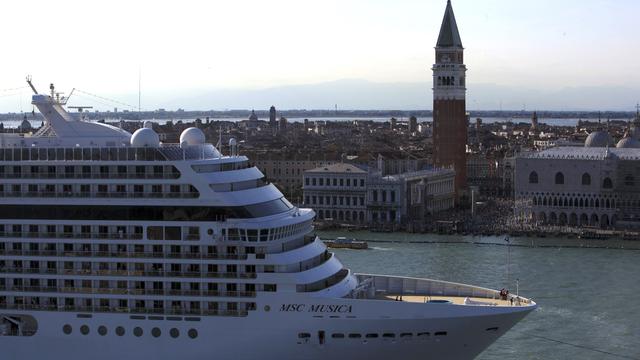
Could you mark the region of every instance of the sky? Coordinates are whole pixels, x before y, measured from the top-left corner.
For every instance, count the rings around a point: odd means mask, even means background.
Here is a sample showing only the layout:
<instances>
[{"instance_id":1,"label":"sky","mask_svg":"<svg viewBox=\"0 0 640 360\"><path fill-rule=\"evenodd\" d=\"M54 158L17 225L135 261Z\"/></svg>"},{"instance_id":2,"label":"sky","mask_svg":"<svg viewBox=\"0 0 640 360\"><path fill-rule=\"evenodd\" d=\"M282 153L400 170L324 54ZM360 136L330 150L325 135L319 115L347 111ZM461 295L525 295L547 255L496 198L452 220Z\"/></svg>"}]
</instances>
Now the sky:
<instances>
[{"instance_id":1,"label":"sky","mask_svg":"<svg viewBox=\"0 0 640 360\"><path fill-rule=\"evenodd\" d=\"M357 106L431 109L431 69L435 44L446 4L444 0L258 0L104 1L33 0L4 2L0 32L4 46L0 76L0 112L31 111L29 89L8 90L25 86L24 77L29 74L40 92L45 92L52 81L60 92L75 88L121 102L98 101L78 91L69 103L103 108L137 108L139 78L141 83L143 109L200 107L204 109L264 106L249 96L243 101L243 91L253 92L285 87L330 83L347 79L382 84L424 84L424 103L405 100L406 93L392 91L383 103L358 98L358 94L335 100L347 108ZM570 90L578 94L560 107L568 109L588 107L576 100L583 88L602 93L592 108L625 107L635 110L635 100L640 100L640 44L637 21L640 5L638 0L452 0L465 51L465 58L468 69L469 107L489 108L525 106L528 101L539 108L559 106L543 96L531 101L526 94L514 99L509 89L550 94ZM226 106L211 98L210 105L201 98L227 91L239 94ZM295 108L314 108L324 104L311 96L291 105L284 97L281 102ZM486 96L480 92L488 86L507 91ZM632 93L623 105L611 94ZM181 98L186 106L175 103Z\"/></svg>"}]
</instances>

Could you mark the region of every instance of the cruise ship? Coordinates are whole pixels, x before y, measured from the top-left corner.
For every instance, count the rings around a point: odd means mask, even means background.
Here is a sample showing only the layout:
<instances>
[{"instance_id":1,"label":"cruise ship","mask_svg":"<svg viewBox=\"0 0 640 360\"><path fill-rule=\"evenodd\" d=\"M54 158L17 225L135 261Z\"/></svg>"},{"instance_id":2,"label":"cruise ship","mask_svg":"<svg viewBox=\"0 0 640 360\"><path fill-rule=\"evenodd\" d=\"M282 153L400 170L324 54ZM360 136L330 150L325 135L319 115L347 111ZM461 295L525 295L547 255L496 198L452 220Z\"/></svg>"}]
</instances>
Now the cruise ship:
<instances>
[{"instance_id":1,"label":"cruise ship","mask_svg":"<svg viewBox=\"0 0 640 360\"><path fill-rule=\"evenodd\" d=\"M39 94L34 90L32 101L46 120L35 134L4 134L0 135L0 357L5 360L80 359L106 360L317 359L473 359L537 306L532 300L484 288L436 280L352 273L313 233L314 210L293 206L274 185L266 182L260 170L250 166L231 138L226 155L206 140L199 128L185 129L178 144L162 143L150 122L131 134L120 128L71 116L56 93Z\"/></svg>"}]
</instances>

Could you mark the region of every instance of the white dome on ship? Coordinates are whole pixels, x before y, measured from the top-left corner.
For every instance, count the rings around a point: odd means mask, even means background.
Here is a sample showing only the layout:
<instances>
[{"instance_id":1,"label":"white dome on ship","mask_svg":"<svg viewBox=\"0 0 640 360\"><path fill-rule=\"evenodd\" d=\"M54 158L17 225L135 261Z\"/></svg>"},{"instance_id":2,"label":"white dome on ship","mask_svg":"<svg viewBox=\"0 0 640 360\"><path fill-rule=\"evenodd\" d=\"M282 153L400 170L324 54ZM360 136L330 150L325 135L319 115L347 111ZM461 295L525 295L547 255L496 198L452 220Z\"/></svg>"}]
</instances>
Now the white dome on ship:
<instances>
[{"instance_id":1,"label":"white dome on ship","mask_svg":"<svg viewBox=\"0 0 640 360\"><path fill-rule=\"evenodd\" d=\"M640 148L640 141L632 137L625 137L618 142L616 146L618 148Z\"/></svg>"},{"instance_id":2,"label":"white dome on ship","mask_svg":"<svg viewBox=\"0 0 640 360\"><path fill-rule=\"evenodd\" d=\"M144 122L143 127L146 128L153 129L153 122L148 120Z\"/></svg>"},{"instance_id":3,"label":"white dome on ship","mask_svg":"<svg viewBox=\"0 0 640 360\"><path fill-rule=\"evenodd\" d=\"M235 138L230 138L229 142L229 146L236 146L237 143Z\"/></svg>"},{"instance_id":4,"label":"white dome on ship","mask_svg":"<svg viewBox=\"0 0 640 360\"><path fill-rule=\"evenodd\" d=\"M180 138L180 145L201 145L205 144L205 134L199 128L191 127L186 129L181 133Z\"/></svg>"},{"instance_id":5,"label":"white dome on ship","mask_svg":"<svg viewBox=\"0 0 640 360\"><path fill-rule=\"evenodd\" d=\"M604 147L611 146L613 143L611 136L605 131L598 130L591 133L587 138L585 142L585 147Z\"/></svg>"},{"instance_id":6,"label":"white dome on ship","mask_svg":"<svg viewBox=\"0 0 640 360\"><path fill-rule=\"evenodd\" d=\"M132 147L159 147L160 143L159 136L155 131L149 128L144 127L135 131L131 137L130 142Z\"/></svg>"}]
</instances>

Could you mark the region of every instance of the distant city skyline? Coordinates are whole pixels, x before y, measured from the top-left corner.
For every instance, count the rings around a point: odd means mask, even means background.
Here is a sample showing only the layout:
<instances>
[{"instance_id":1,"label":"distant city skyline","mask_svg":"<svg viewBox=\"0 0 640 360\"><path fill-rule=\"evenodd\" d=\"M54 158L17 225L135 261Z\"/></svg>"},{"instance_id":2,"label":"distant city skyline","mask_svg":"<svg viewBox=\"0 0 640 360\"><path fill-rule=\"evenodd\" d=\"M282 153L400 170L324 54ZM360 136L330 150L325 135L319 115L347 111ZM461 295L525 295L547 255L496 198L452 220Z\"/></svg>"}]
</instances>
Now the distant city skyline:
<instances>
[{"instance_id":1,"label":"distant city skyline","mask_svg":"<svg viewBox=\"0 0 640 360\"><path fill-rule=\"evenodd\" d=\"M74 87L131 105L131 108L75 93L71 105L93 105L100 109L137 109L139 73L142 80L142 109L197 109L254 108L332 108L335 104L344 109L431 109L433 52L446 1L388 0L271 1L205 2L191 1L154 3L153 10L147 4L117 0L99 8L94 4L79 1L11 3L5 5L6 18L0 25L6 50L0 75L0 112L31 111L29 89L7 90L25 86L24 75L31 74L40 92L46 92L51 81L62 91L68 92ZM633 110L640 97L640 59L635 19L640 10L638 1L569 0L560 2L547 0L531 2L453 0L469 69L467 109Z\"/></svg>"}]
</instances>

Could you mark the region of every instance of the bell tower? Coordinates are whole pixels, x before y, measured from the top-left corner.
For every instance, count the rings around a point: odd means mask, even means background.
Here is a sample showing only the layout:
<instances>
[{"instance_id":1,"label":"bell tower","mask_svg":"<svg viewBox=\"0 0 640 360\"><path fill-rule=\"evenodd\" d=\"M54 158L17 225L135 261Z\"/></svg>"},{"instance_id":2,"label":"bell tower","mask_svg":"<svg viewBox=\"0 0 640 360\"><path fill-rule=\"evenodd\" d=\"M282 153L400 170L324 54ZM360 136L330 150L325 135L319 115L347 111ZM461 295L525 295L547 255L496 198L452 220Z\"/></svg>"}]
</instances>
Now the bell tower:
<instances>
[{"instance_id":1,"label":"bell tower","mask_svg":"<svg viewBox=\"0 0 640 360\"><path fill-rule=\"evenodd\" d=\"M466 69L463 56L464 51L450 0L448 0L444 17L435 49L435 63L433 67L433 145L434 165L438 167L454 167L456 172L455 183L456 194L460 195L460 190L466 187L466 153L468 120L466 114Z\"/></svg>"}]
</instances>

